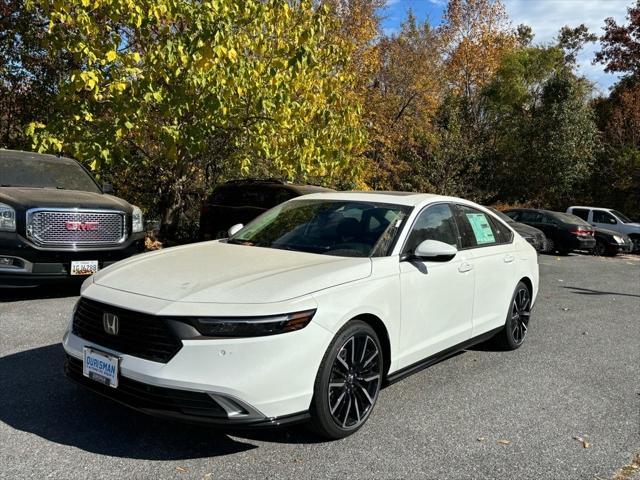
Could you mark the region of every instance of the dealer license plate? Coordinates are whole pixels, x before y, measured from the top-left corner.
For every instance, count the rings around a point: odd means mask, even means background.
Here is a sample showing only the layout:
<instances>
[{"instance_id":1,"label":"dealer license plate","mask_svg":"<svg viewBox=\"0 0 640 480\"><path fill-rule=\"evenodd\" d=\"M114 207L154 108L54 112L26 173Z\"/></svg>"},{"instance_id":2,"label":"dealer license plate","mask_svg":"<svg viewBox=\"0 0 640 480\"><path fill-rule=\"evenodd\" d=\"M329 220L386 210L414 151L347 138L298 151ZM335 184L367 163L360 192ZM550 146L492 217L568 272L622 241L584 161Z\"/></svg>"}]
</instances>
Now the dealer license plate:
<instances>
[{"instance_id":1,"label":"dealer license plate","mask_svg":"<svg viewBox=\"0 0 640 480\"><path fill-rule=\"evenodd\" d=\"M84 347L83 352L83 372L84 376L110 387L117 388L118 384L119 358L93 349L88 347Z\"/></svg>"}]
</instances>

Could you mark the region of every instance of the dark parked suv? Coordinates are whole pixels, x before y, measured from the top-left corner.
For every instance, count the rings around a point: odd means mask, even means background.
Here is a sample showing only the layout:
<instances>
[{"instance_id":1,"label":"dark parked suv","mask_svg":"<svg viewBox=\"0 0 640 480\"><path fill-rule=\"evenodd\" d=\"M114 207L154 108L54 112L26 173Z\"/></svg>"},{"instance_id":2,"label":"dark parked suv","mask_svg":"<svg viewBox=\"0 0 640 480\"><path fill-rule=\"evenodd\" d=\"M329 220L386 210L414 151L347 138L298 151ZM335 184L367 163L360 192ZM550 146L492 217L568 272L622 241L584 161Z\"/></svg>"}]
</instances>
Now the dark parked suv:
<instances>
[{"instance_id":1,"label":"dark parked suv","mask_svg":"<svg viewBox=\"0 0 640 480\"><path fill-rule=\"evenodd\" d=\"M538 229L544 233L547 239L547 253L557 252L564 255L574 250L585 250L591 252L596 244L593 227L586 222L574 215L547 210L529 209L511 209L503 212L517 222L523 223Z\"/></svg>"},{"instance_id":2,"label":"dark parked suv","mask_svg":"<svg viewBox=\"0 0 640 480\"><path fill-rule=\"evenodd\" d=\"M143 219L140 209L119 198L108 194L109 188L102 189L89 173L76 161L68 158L18 151L0 150L0 286L28 286L66 279L81 279L108 265L143 250Z\"/></svg>"},{"instance_id":3,"label":"dark parked suv","mask_svg":"<svg viewBox=\"0 0 640 480\"><path fill-rule=\"evenodd\" d=\"M227 232L230 227L237 224L246 224L262 213L273 207L290 199L307 194L333 191L333 190L317 186L291 184L277 180L265 179L246 179L229 181L216 187L213 192L203 204L200 219L200 240L208 240L228 237Z\"/></svg>"}]
</instances>

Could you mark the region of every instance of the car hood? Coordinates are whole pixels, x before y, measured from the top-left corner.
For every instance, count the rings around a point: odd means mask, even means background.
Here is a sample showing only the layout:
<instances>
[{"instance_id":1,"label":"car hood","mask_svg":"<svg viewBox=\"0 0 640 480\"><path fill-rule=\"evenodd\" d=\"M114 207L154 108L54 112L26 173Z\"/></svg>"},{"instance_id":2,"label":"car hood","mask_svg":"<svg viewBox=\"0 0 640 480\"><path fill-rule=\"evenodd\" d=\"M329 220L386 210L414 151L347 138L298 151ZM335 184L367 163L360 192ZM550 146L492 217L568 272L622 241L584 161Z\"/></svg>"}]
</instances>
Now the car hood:
<instances>
[{"instance_id":1,"label":"car hood","mask_svg":"<svg viewBox=\"0 0 640 480\"><path fill-rule=\"evenodd\" d=\"M595 227L594 229L596 233L599 233L611 236L615 235L619 236L623 236L624 235L616 231L611 230L598 227Z\"/></svg>"},{"instance_id":2,"label":"car hood","mask_svg":"<svg viewBox=\"0 0 640 480\"><path fill-rule=\"evenodd\" d=\"M5 203L17 208L26 209L39 207L52 208L75 208L98 209L111 209L125 211L130 211L131 207L127 202L119 198L109 195L91 192L71 190L62 190L46 188L4 187L0 187L0 202Z\"/></svg>"},{"instance_id":3,"label":"car hood","mask_svg":"<svg viewBox=\"0 0 640 480\"><path fill-rule=\"evenodd\" d=\"M130 258L96 274L93 278L95 284L131 293L177 302L246 304L251 303L270 303L288 300L331 287L365 278L371 275L371 260L367 258L350 258L230 244L214 241L171 248Z\"/></svg>"}]
</instances>

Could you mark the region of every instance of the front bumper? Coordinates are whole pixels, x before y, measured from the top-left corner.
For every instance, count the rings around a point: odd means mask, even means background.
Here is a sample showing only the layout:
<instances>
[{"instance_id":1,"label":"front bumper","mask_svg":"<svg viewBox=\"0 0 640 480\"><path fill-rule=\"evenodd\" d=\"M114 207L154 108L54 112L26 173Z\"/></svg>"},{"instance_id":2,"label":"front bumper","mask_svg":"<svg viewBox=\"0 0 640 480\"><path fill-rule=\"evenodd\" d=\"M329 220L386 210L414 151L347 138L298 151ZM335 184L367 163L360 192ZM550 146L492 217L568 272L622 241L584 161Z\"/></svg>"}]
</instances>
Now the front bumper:
<instances>
[{"instance_id":1,"label":"front bumper","mask_svg":"<svg viewBox=\"0 0 640 480\"><path fill-rule=\"evenodd\" d=\"M313 321L307 327L298 331L266 337L182 340L183 346L173 358L165 364L119 353L83 339L68 331L64 336L63 345L68 357L66 364L67 374L74 380L89 388L118 402L148 414L196 423L242 427L269 426L306 421L312 397L315 379L322 357L333 335ZM82 371L83 349L85 345L120 357L120 386L116 389L106 387L83 376ZM176 405L174 398L196 398L201 410Z\"/></svg>"},{"instance_id":2,"label":"front bumper","mask_svg":"<svg viewBox=\"0 0 640 480\"><path fill-rule=\"evenodd\" d=\"M0 267L0 285L21 286L27 286L41 284L53 281L70 280L80 281L85 280L86 276L70 276L71 261L97 260L100 269L131 256L144 250L144 233L134 234L129 237L126 242L116 248L72 250L48 250L37 247L17 233L0 232L0 256L13 258L16 265L9 267Z\"/></svg>"}]
</instances>

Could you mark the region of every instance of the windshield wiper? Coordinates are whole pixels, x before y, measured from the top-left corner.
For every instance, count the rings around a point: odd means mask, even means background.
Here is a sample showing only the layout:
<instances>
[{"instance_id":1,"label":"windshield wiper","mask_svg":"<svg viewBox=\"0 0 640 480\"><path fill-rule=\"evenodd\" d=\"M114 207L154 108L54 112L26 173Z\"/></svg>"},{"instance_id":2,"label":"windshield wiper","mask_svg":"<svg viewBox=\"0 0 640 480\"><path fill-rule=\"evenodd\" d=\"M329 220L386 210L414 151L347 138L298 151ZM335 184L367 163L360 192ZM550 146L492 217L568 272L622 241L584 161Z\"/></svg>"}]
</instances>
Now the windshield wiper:
<instances>
[{"instance_id":1,"label":"windshield wiper","mask_svg":"<svg viewBox=\"0 0 640 480\"><path fill-rule=\"evenodd\" d=\"M250 241L244 240L233 239L229 239L228 238L227 243L231 244L235 244L249 246L255 246L255 243Z\"/></svg>"}]
</instances>

